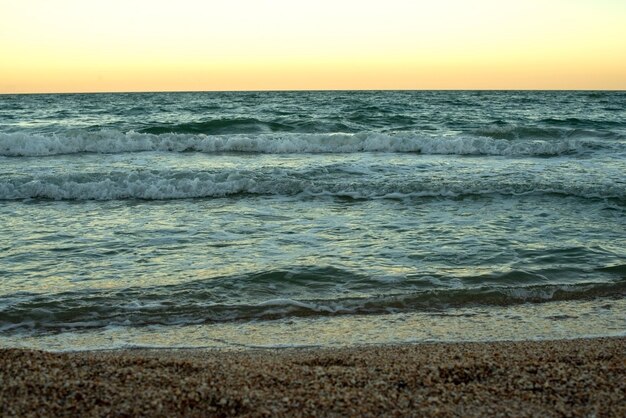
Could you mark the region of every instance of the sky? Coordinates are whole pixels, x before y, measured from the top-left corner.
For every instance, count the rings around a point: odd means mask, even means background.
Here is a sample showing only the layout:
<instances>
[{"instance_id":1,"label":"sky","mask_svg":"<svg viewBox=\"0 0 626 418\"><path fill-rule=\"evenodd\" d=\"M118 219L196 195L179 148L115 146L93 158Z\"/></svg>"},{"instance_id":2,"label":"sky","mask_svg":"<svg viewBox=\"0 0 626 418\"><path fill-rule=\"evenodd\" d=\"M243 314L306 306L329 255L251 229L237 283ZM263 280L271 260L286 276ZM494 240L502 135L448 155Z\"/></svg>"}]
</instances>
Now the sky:
<instances>
[{"instance_id":1,"label":"sky","mask_svg":"<svg viewBox=\"0 0 626 418\"><path fill-rule=\"evenodd\" d=\"M0 0L0 93L145 91L392 89L626 89L626 0L306 0Z\"/></svg>"}]
</instances>

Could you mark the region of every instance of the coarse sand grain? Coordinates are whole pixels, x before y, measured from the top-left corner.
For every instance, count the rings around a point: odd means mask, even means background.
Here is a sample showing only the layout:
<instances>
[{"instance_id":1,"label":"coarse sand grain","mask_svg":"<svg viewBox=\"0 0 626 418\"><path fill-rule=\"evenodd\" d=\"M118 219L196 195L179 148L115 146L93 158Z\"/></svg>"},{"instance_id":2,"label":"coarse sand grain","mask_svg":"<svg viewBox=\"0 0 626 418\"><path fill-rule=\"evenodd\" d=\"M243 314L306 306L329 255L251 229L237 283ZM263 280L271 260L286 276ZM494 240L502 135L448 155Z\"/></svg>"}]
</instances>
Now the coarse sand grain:
<instances>
[{"instance_id":1,"label":"coarse sand grain","mask_svg":"<svg viewBox=\"0 0 626 418\"><path fill-rule=\"evenodd\" d=\"M230 351L202 350L128 350L58 353L13 349L0 349L0 416L123 416L189 417L204 416L515 416L571 416L626 417L626 337L552 341L472 343L435 343L326 349L297 349Z\"/></svg>"}]
</instances>

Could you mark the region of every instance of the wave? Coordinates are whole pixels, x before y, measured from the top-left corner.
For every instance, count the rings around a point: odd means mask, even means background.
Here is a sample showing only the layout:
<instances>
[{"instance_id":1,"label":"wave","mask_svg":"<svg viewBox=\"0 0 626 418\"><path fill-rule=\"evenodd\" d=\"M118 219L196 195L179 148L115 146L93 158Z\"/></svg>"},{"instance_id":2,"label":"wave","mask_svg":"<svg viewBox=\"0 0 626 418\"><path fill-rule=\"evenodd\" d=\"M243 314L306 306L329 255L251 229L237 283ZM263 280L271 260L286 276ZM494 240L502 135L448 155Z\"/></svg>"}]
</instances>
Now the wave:
<instances>
[{"instance_id":1,"label":"wave","mask_svg":"<svg viewBox=\"0 0 626 418\"><path fill-rule=\"evenodd\" d=\"M178 170L174 171L142 170L65 174L13 175L0 180L0 200L44 199L55 200L125 200L129 199L156 200L203 198L215 198L250 195L267 196L331 197L357 199L399 199L429 197L453 198L467 196L549 194L591 199L611 199L620 202L626 200L626 183L614 182L608 179L582 182L577 177L566 183L561 178L549 179L542 177L524 176L516 179L512 178L473 176L461 179L454 177L446 179L428 176L390 174L384 177L358 176L346 176L341 167L336 168L307 169L271 168L260 170L229 169L213 173L197 170Z\"/></svg>"},{"instance_id":2,"label":"wave","mask_svg":"<svg viewBox=\"0 0 626 418\"><path fill-rule=\"evenodd\" d=\"M568 128L552 127L530 126L520 126L503 124L496 122L487 127L484 127L473 131L473 134L495 139L518 140L554 141L592 138L610 140L617 140L622 139L625 137L617 132L604 129L600 130L591 130L594 128Z\"/></svg>"},{"instance_id":3,"label":"wave","mask_svg":"<svg viewBox=\"0 0 626 418\"><path fill-rule=\"evenodd\" d=\"M304 120L281 118L280 117L273 121L266 121L249 117L245 118L226 118L195 122L163 124L150 126L140 129L136 132L151 134L193 134L216 135L253 134L264 134L277 132L286 133L292 132L305 133L346 132L351 132L354 130L347 125L338 121L328 120L312 120L308 119Z\"/></svg>"},{"instance_id":4,"label":"wave","mask_svg":"<svg viewBox=\"0 0 626 418\"><path fill-rule=\"evenodd\" d=\"M612 145L606 141L576 138L511 140L504 138L496 138L485 135L430 136L422 134L405 132L392 134L373 132L325 134L296 134L212 135L198 134L121 132L112 130L61 134L0 133L0 156L11 157L34 157L83 153L115 154L152 151L165 152L244 153L282 154L287 153L348 153L371 152L465 155L542 156L555 156L586 151Z\"/></svg>"},{"instance_id":5,"label":"wave","mask_svg":"<svg viewBox=\"0 0 626 418\"><path fill-rule=\"evenodd\" d=\"M626 126L624 123L618 120L597 120L581 118L569 117L571 118L548 118L542 119L538 122L548 125L557 126L573 127L580 128L594 128L605 129L609 127L621 127Z\"/></svg>"},{"instance_id":6,"label":"wave","mask_svg":"<svg viewBox=\"0 0 626 418\"><path fill-rule=\"evenodd\" d=\"M230 286L231 298L225 296L213 279L210 284L204 281L149 288L129 288L114 290L109 289L67 292L55 294L18 294L0 297L0 335L24 332L56 332L71 329L83 329L119 326L175 325L241 321L271 320L298 317L378 314L407 312L426 312L441 313L448 309L483 306L506 306L528 303L541 303L555 301L586 300L601 298L618 298L626 296L626 277L612 281L597 283L516 285L508 286L488 286L465 288L433 288L421 291L353 297L335 297L331 291L326 297L293 297L294 291L289 291L269 297L244 298L238 291L239 287ZM317 276L304 272L305 277L298 279L298 273L282 274L291 278L292 284L306 283L321 287ZM260 286L269 276L261 274L259 278L243 281ZM334 287L333 282L326 285Z\"/></svg>"},{"instance_id":7,"label":"wave","mask_svg":"<svg viewBox=\"0 0 626 418\"><path fill-rule=\"evenodd\" d=\"M236 118L232 119L216 119L207 121L172 124L155 125L141 129L137 132L152 134L174 133L191 134L205 134L209 135L224 134L255 133L282 131L288 131L290 126L277 122L266 122L253 118Z\"/></svg>"}]
</instances>

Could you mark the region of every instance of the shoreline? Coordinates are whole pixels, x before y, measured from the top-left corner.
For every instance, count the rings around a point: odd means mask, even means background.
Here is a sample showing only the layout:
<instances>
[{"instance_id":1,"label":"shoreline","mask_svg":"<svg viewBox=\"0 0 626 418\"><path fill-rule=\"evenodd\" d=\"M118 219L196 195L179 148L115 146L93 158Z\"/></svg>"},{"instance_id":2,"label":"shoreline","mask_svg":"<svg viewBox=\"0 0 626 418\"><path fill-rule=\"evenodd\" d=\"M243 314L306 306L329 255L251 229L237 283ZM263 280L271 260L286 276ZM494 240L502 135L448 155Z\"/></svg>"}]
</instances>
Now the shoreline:
<instances>
[{"instance_id":1,"label":"shoreline","mask_svg":"<svg viewBox=\"0 0 626 418\"><path fill-rule=\"evenodd\" d=\"M534 416L626 416L626 336L565 340L431 343L324 348L252 349L239 351L195 349L142 349L53 353L20 349L0 349L0 415L23 415L57 416L61 415L204 416L355 416L359 415L382 416L488 416L499 415Z\"/></svg>"},{"instance_id":2,"label":"shoreline","mask_svg":"<svg viewBox=\"0 0 626 418\"><path fill-rule=\"evenodd\" d=\"M0 347L30 348L56 352L153 348L210 349L232 350L312 347L317 348L332 348L440 342L444 343L465 342L526 341L626 336L626 298L600 298L591 300L559 301L502 306L483 306L478 309L454 307L443 312L421 311L401 313L299 317L262 321L238 321L170 326L139 327L135 326L114 326L103 329L66 331L39 335L13 335L0 337Z\"/></svg>"}]
</instances>

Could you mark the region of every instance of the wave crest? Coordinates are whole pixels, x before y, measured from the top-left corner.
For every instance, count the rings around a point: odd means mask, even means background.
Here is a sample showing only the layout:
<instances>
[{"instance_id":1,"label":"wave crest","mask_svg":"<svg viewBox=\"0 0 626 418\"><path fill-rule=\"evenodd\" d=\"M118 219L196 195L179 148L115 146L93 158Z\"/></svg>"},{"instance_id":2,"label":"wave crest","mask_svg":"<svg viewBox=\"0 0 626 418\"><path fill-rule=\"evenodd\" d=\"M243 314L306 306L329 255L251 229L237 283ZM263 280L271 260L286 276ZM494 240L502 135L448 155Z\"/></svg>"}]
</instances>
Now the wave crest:
<instances>
[{"instance_id":1,"label":"wave crest","mask_svg":"<svg viewBox=\"0 0 626 418\"><path fill-rule=\"evenodd\" d=\"M442 180L436 177L402 177L396 176L374 179L368 177L341 179L340 172L327 172L322 168L323 175L314 171L303 171L273 168L269 170L252 170L231 169L213 173L202 171L136 171L98 172L86 174L52 174L23 176L19 175L0 180L0 200L39 199L64 200L119 200L132 199L155 200L201 198L215 198L237 195L328 197L359 199L397 199L427 197L441 197L450 198L462 196L549 194L595 199L626 199L626 184L610 182L591 182L587 184L576 182L565 183L560 181L529 177L503 180L499 177Z\"/></svg>"},{"instance_id":2,"label":"wave crest","mask_svg":"<svg viewBox=\"0 0 626 418\"><path fill-rule=\"evenodd\" d=\"M486 136L441 136L437 137L414 133L400 133L392 134L369 132L350 134L290 134L218 135L163 133L159 134L103 130L94 132L77 132L70 134L52 134L0 133L0 155L8 157L27 157L85 153L115 154L152 151L165 152L246 153L282 154L287 153L349 153L372 152L475 155L532 156L556 156L596 148L600 144L596 141L577 139L511 140Z\"/></svg>"},{"instance_id":3,"label":"wave crest","mask_svg":"<svg viewBox=\"0 0 626 418\"><path fill-rule=\"evenodd\" d=\"M203 281L172 286L156 287L151 289L137 288L98 291L88 294L81 292L68 292L50 295L18 294L0 299L6 307L0 311L0 335L26 331L45 332L73 329L101 328L116 325L132 326L193 324L221 322L269 320L298 317L377 314L420 311L425 312L441 312L447 309L474 306L508 306L527 303L537 303L611 297L623 297L626 293L626 281L619 279L615 281L600 283L552 284L508 287L486 286L462 289L434 289L417 292L364 297L297 299L286 297L265 298L245 303L232 303L222 300L213 293L214 285L208 288Z\"/></svg>"}]
</instances>

